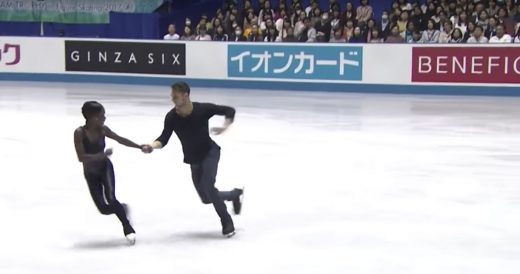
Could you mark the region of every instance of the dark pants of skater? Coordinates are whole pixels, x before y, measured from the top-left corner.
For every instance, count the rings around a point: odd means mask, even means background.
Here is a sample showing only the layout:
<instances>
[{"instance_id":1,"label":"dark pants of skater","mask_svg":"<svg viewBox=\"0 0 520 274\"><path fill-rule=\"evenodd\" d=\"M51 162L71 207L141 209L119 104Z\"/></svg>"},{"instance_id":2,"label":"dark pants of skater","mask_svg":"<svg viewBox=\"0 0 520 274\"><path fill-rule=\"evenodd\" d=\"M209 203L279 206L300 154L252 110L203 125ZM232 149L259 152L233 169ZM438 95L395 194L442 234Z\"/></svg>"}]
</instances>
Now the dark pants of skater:
<instances>
[{"instance_id":1,"label":"dark pants of skater","mask_svg":"<svg viewBox=\"0 0 520 274\"><path fill-rule=\"evenodd\" d=\"M213 143L209 152L201 162L197 164L191 164L192 180L199 196L204 204L208 204L212 203L217 213L221 220L222 224L232 222L232 219L228 212L224 201L231 201L240 195L235 191L219 191L215 186L217 172L220 155L220 147Z\"/></svg>"},{"instance_id":2,"label":"dark pants of skater","mask_svg":"<svg viewBox=\"0 0 520 274\"><path fill-rule=\"evenodd\" d=\"M116 214L118 218L125 227L130 225L125 212L124 208L116 198L115 193L115 179L113 166L110 160L106 159L106 164L95 170L86 169L84 174L87 181L91 196L99 212L104 215Z\"/></svg>"}]
</instances>

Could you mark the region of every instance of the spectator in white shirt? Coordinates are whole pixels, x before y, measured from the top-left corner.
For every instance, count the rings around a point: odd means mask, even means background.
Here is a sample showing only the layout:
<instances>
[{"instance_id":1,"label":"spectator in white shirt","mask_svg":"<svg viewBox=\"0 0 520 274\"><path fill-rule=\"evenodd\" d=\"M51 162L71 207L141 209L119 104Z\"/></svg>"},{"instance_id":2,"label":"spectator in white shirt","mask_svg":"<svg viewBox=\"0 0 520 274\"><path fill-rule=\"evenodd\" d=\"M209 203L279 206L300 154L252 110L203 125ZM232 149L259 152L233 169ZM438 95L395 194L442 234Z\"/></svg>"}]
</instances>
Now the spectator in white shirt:
<instances>
[{"instance_id":1,"label":"spectator in white shirt","mask_svg":"<svg viewBox=\"0 0 520 274\"><path fill-rule=\"evenodd\" d=\"M301 11L299 15L299 19L298 20L295 24L294 30L294 34L299 40L302 35L305 28L305 24L304 20L308 17L306 17L306 13L303 11Z\"/></svg>"},{"instance_id":2,"label":"spectator in white shirt","mask_svg":"<svg viewBox=\"0 0 520 274\"><path fill-rule=\"evenodd\" d=\"M476 26L474 31L473 31L472 35L467 41L467 43L473 43L484 44L488 43L488 38L483 35L484 33L484 31L482 27L480 26Z\"/></svg>"},{"instance_id":3,"label":"spectator in white shirt","mask_svg":"<svg viewBox=\"0 0 520 274\"><path fill-rule=\"evenodd\" d=\"M446 21L444 24L444 29L439 35L439 43L448 43L451 37L453 30L453 23L450 21Z\"/></svg>"},{"instance_id":4,"label":"spectator in white shirt","mask_svg":"<svg viewBox=\"0 0 520 274\"><path fill-rule=\"evenodd\" d=\"M195 38L195 40L200 41L211 41L212 39L212 38L208 33L207 35L206 27L204 26L199 26L199 36L198 34Z\"/></svg>"},{"instance_id":5,"label":"spectator in white shirt","mask_svg":"<svg viewBox=\"0 0 520 274\"><path fill-rule=\"evenodd\" d=\"M168 27L168 35L167 33L164 37L164 40L179 40L180 38L180 36L176 33L176 29L174 24L170 24Z\"/></svg>"},{"instance_id":6,"label":"spectator in white shirt","mask_svg":"<svg viewBox=\"0 0 520 274\"><path fill-rule=\"evenodd\" d=\"M439 38L440 32L434 28L435 24L432 18L428 21L427 30L423 31L422 42L425 43L437 43L439 42Z\"/></svg>"},{"instance_id":7,"label":"spectator in white shirt","mask_svg":"<svg viewBox=\"0 0 520 274\"><path fill-rule=\"evenodd\" d=\"M512 41L512 37L508 34L505 33L505 30L504 25L501 24L497 26L496 31L496 35L492 37L489 41L489 43L511 43Z\"/></svg>"}]
</instances>

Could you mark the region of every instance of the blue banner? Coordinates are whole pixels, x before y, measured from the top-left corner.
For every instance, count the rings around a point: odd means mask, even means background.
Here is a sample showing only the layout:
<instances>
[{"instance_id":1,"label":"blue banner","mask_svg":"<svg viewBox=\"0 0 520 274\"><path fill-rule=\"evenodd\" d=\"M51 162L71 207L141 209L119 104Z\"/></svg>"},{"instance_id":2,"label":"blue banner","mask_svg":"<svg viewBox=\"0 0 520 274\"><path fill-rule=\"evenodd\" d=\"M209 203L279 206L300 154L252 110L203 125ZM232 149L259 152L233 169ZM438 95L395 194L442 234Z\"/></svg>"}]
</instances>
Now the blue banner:
<instances>
[{"instance_id":1,"label":"blue banner","mask_svg":"<svg viewBox=\"0 0 520 274\"><path fill-rule=\"evenodd\" d=\"M340 46L276 45L262 45L252 44L246 45L242 44L238 45L228 44L228 77L255 78L282 79L338 80L353 81L362 81L363 59L363 48L358 46Z\"/></svg>"}]
</instances>

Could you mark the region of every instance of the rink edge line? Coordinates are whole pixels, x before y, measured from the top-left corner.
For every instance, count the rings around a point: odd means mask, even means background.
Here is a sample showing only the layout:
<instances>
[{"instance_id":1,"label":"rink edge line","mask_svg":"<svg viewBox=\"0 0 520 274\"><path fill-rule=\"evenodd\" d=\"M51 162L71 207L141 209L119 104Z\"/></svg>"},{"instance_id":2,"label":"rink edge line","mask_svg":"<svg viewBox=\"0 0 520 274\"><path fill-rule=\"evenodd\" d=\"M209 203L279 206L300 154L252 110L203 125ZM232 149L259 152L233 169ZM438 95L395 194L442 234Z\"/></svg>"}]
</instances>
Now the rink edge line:
<instances>
[{"instance_id":1,"label":"rink edge line","mask_svg":"<svg viewBox=\"0 0 520 274\"><path fill-rule=\"evenodd\" d=\"M152 77L130 76L97 75L87 74L56 74L34 73L0 73L0 81L18 81L84 83L121 84L150 85L170 85L175 81L185 81L195 87L221 88L244 89L254 89L312 91L359 93L403 94L447 95L497 96L520 96L520 84L518 87L510 86L464 86L442 85L407 85L373 84L336 83L283 82L279 81L222 80L214 79L199 79L176 77Z\"/></svg>"}]
</instances>

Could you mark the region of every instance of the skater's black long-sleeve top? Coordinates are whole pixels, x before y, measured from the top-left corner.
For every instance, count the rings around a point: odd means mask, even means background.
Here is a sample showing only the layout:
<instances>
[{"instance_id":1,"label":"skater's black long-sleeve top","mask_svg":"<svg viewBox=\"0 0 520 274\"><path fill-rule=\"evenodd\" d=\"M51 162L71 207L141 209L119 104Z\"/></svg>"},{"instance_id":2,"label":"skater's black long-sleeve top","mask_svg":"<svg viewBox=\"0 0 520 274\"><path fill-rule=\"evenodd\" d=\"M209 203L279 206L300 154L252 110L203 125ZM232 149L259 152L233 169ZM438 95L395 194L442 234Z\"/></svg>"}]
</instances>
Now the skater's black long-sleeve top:
<instances>
[{"instance_id":1,"label":"skater's black long-sleeve top","mask_svg":"<svg viewBox=\"0 0 520 274\"><path fill-rule=\"evenodd\" d=\"M163 148L167 144L174 130L182 145L184 156L184 162L189 164L198 163L202 161L209 151L213 142L209 135L208 120L215 115L222 115L229 119L233 120L235 116L235 109L231 107L206 103L201 103L193 102L193 111L189 116L183 117L177 114L175 108L168 112L165 118L163 132L156 140L161 142Z\"/></svg>"}]
</instances>

